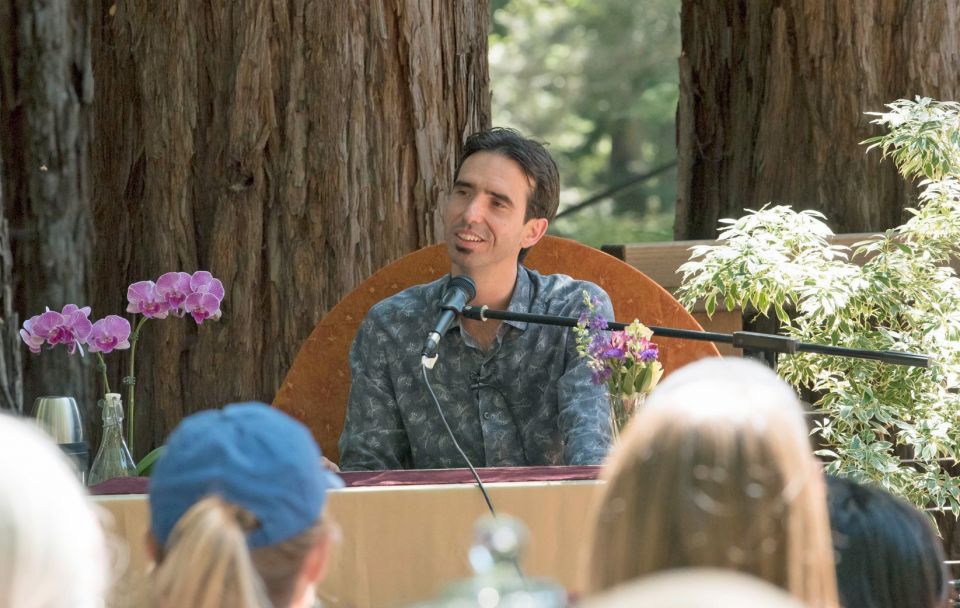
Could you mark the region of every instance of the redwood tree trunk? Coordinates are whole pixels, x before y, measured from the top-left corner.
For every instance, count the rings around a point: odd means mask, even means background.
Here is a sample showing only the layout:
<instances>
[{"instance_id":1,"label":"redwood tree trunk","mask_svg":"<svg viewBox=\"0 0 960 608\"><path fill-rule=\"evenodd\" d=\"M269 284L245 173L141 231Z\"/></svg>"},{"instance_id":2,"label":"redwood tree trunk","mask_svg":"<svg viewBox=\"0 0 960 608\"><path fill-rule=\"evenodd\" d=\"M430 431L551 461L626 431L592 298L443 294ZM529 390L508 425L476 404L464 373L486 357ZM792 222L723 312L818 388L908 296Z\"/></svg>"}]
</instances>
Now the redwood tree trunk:
<instances>
[{"instance_id":1,"label":"redwood tree trunk","mask_svg":"<svg viewBox=\"0 0 960 608\"><path fill-rule=\"evenodd\" d=\"M903 208L916 202L910 187L899 177L892 163L881 163L877 152L867 155L859 142L878 132L864 112L884 110L884 103L917 95L956 100L960 90L960 6L952 0L930 0L921 2L793 0L771 2L682 0L682 45L678 123L678 194L676 238L714 238L719 218L741 216L745 208L756 209L770 201L823 211L836 232L876 231L892 227L903 221Z\"/></svg>"},{"instance_id":2,"label":"redwood tree trunk","mask_svg":"<svg viewBox=\"0 0 960 608\"><path fill-rule=\"evenodd\" d=\"M0 154L5 161L2 179L4 206L13 234L13 289L20 320L44 311L44 307L59 310L67 303L86 304L92 232L89 198L89 169L90 105L94 93L90 57L90 9L88 3L69 0L0 0ZM24 356L24 398L29 402L41 394L68 394L77 396L91 425L99 419L91 402L92 361L68 354L61 346L51 352Z\"/></svg>"},{"instance_id":3,"label":"redwood tree trunk","mask_svg":"<svg viewBox=\"0 0 960 608\"><path fill-rule=\"evenodd\" d=\"M13 284L13 262L8 223L6 219L7 204L3 194L3 163L0 155L0 317L2 321L0 325L0 409L19 413L23 412L22 357L23 344L18 335L19 325L19 316L15 310Z\"/></svg>"},{"instance_id":4,"label":"redwood tree trunk","mask_svg":"<svg viewBox=\"0 0 960 608\"><path fill-rule=\"evenodd\" d=\"M95 104L97 128L92 157L96 225L100 238L96 252L95 302L102 311L123 309L126 284L170 271L208 269L226 285L223 318L197 328L189 318L147 322L138 356L138 453L161 441L181 417L190 412L242 399L271 400L297 351L320 317L358 282L389 261L438 239L437 197L451 181L456 154L465 135L490 123L486 60L487 2L408 0L357 2L288 0L211 3L173 0L160 3L98 3L94 37L94 69L99 89Z\"/></svg>"}]
</instances>

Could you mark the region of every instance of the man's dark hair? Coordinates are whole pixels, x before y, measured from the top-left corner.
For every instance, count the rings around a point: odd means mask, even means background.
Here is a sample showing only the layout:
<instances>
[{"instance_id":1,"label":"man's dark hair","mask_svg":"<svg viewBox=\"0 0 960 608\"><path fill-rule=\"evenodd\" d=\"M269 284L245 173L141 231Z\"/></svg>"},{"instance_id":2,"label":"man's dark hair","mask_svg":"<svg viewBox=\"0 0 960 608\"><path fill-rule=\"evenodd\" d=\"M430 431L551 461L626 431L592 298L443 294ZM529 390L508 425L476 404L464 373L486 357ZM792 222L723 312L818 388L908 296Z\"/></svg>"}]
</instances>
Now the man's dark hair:
<instances>
[{"instance_id":1,"label":"man's dark hair","mask_svg":"<svg viewBox=\"0 0 960 608\"><path fill-rule=\"evenodd\" d=\"M934 531L931 521L913 506L877 487L861 485L846 479L828 477L828 499L830 523L833 532L838 588L842 606L869 606L875 608L930 608L943 606L948 591L942 543Z\"/></svg>"},{"instance_id":2,"label":"man's dark hair","mask_svg":"<svg viewBox=\"0 0 960 608\"><path fill-rule=\"evenodd\" d=\"M541 143L524 137L516 130L507 128L492 128L470 135L466 140L457 165L455 175L459 176L462 165L467 158L478 152L488 152L495 153L510 159L517 163L526 176L534 185L527 198L525 221L535 218L545 218L551 221L556 214L559 203L559 174L555 162Z\"/></svg>"}]
</instances>

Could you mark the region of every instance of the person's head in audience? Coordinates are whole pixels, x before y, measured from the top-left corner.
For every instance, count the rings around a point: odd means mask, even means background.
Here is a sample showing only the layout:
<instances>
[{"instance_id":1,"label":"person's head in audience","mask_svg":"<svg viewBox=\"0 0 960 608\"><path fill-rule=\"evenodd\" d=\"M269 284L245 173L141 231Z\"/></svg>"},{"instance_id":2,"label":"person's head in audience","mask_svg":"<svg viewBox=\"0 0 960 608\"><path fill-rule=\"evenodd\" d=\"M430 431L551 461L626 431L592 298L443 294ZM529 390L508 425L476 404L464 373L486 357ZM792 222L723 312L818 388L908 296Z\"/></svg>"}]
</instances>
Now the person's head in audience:
<instances>
[{"instance_id":1,"label":"person's head in audience","mask_svg":"<svg viewBox=\"0 0 960 608\"><path fill-rule=\"evenodd\" d=\"M0 605L19 608L88 608L102 605L108 582L108 555L104 534L97 516L71 465L53 441L32 425L7 415L0 415Z\"/></svg>"},{"instance_id":2,"label":"person's head in audience","mask_svg":"<svg viewBox=\"0 0 960 608\"><path fill-rule=\"evenodd\" d=\"M756 577L732 571L708 568L673 569L622 584L584 602L582 608L631 608L635 607L672 608L802 608L806 606L782 589Z\"/></svg>"},{"instance_id":3,"label":"person's head in audience","mask_svg":"<svg viewBox=\"0 0 960 608\"><path fill-rule=\"evenodd\" d=\"M156 606L205 608L220 607L289 607L312 606L314 587L325 575L338 530L322 516L328 489L343 485L339 478L321 465L321 453L308 429L283 413L262 403L245 403L201 412L184 419L171 435L165 451L157 463L150 481L151 543L158 565L153 574L152 591Z\"/></svg>"},{"instance_id":4,"label":"person's head in audience","mask_svg":"<svg viewBox=\"0 0 960 608\"><path fill-rule=\"evenodd\" d=\"M765 367L748 359L704 359L676 371L656 388L625 431L620 445L614 449L603 475L607 482L596 516L589 572L589 588L595 592L658 571L695 567L731 569L762 578L811 606L836 606L837 598L823 473L812 452L801 405L792 389Z\"/></svg>"},{"instance_id":5,"label":"person's head in audience","mask_svg":"<svg viewBox=\"0 0 960 608\"><path fill-rule=\"evenodd\" d=\"M834 544L838 585L841 603L848 608L939 608L947 605L948 579L944 564L944 550L930 520L913 506L877 487L861 485L847 479L829 478L828 483L828 501Z\"/></svg>"}]
</instances>

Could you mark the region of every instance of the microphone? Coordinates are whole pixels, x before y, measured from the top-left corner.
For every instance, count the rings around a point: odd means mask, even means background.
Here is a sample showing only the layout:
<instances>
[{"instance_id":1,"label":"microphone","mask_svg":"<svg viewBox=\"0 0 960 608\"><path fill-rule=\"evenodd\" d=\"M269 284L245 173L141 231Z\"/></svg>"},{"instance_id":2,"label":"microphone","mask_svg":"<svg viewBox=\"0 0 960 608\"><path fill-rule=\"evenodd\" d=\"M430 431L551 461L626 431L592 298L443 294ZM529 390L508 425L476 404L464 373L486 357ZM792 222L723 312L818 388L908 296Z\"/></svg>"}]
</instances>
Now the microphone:
<instances>
[{"instance_id":1,"label":"microphone","mask_svg":"<svg viewBox=\"0 0 960 608\"><path fill-rule=\"evenodd\" d=\"M451 279L441 299L439 306L442 311L433 330L428 335L422 351L422 365L431 370L437 361L439 342L457 316L465 305L476 296L476 287L474 281L467 276L461 275Z\"/></svg>"}]
</instances>

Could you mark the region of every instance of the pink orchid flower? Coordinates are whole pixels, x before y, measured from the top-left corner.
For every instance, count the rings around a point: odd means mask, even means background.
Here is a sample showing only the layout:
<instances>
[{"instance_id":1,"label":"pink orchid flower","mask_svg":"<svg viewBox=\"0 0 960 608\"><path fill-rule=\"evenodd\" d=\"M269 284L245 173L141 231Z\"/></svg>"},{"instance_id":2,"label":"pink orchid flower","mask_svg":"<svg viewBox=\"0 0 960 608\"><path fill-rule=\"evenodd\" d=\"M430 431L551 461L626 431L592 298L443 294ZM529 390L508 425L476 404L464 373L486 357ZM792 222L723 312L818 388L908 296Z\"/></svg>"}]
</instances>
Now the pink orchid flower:
<instances>
[{"instance_id":1,"label":"pink orchid flower","mask_svg":"<svg viewBox=\"0 0 960 608\"><path fill-rule=\"evenodd\" d=\"M69 353L73 354L79 346L81 349L92 329L92 324L88 318L90 311L89 307L80 308L73 304L69 304L63 308L61 313L49 310L30 320L31 324L29 331L34 337L43 337L52 346L59 344L65 344Z\"/></svg>"},{"instance_id":2,"label":"pink orchid flower","mask_svg":"<svg viewBox=\"0 0 960 608\"><path fill-rule=\"evenodd\" d=\"M146 318L155 318L162 319L166 317L170 309L170 306L162 295L158 293L156 284L152 281L142 281L131 284L128 288L127 296L128 300L127 312L143 314Z\"/></svg>"},{"instance_id":3,"label":"pink orchid flower","mask_svg":"<svg viewBox=\"0 0 960 608\"><path fill-rule=\"evenodd\" d=\"M36 326L40 316L37 315L24 322L23 327L19 332L22 339L33 353L40 353L46 339L46 333L38 334Z\"/></svg>"},{"instance_id":4,"label":"pink orchid flower","mask_svg":"<svg viewBox=\"0 0 960 608\"><path fill-rule=\"evenodd\" d=\"M220 305L221 299L212 293L194 292L187 297L184 304L184 308L193 318L199 326L205 319L217 320L221 317Z\"/></svg>"},{"instance_id":5,"label":"pink orchid flower","mask_svg":"<svg viewBox=\"0 0 960 608\"><path fill-rule=\"evenodd\" d=\"M214 295L218 301L222 301L225 294L224 288L220 280L214 278L210 272L206 271L197 271L190 277L190 287L192 292L197 293L208 293Z\"/></svg>"},{"instance_id":6,"label":"pink orchid flower","mask_svg":"<svg viewBox=\"0 0 960 608\"><path fill-rule=\"evenodd\" d=\"M126 349L130 347L129 337L131 332L131 327L129 321L117 315L110 315L95 322L92 327L91 333L87 339L87 344L90 352L98 352L109 353L116 349Z\"/></svg>"},{"instance_id":7,"label":"pink orchid flower","mask_svg":"<svg viewBox=\"0 0 960 608\"><path fill-rule=\"evenodd\" d=\"M168 272L159 277L156 283L156 292L168 305L171 311L178 316L184 316L183 304L189 294L194 291L191 287L191 275L184 272Z\"/></svg>"}]
</instances>

